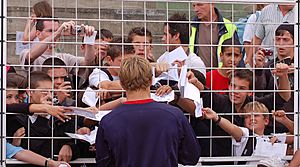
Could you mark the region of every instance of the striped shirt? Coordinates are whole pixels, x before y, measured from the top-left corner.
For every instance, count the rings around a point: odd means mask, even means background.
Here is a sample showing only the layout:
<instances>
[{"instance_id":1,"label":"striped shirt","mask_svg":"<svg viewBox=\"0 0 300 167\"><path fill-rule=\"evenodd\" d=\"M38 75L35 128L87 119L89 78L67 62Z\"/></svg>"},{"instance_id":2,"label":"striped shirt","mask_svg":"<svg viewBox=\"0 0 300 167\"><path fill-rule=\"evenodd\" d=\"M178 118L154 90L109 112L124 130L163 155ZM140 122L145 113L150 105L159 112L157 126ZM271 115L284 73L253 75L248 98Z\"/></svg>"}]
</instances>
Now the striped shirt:
<instances>
[{"instance_id":1,"label":"striped shirt","mask_svg":"<svg viewBox=\"0 0 300 167\"><path fill-rule=\"evenodd\" d=\"M274 46L274 42L275 32L277 28L281 23L286 22L291 23L295 23L294 16L295 15L294 8L291 10L284 16L283 15L279 8L278 4L270 4L263 9L257 21L256 29L255 34L258 38L262 39L262 41L261 45L266 45L262 47L272 47Z\"/></svg>"}]
</instances>

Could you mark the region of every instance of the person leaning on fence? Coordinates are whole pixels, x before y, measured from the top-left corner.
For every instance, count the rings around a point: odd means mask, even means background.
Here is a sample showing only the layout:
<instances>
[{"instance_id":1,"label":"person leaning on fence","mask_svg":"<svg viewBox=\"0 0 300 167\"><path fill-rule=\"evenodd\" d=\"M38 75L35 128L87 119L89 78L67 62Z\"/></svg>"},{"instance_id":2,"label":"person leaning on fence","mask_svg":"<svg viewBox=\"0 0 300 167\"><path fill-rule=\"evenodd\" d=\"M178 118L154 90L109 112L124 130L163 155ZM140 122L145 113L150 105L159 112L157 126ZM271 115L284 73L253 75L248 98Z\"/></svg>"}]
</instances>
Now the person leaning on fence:
<instances>
[{"instance_id":1,"label":"person leaning on fence","mask_svg":"<svg viewBox=\"0 0 300 167\"><path fill-rule=\"evenodd\" d=\"M265 105L259 102L254 101L247 104L243 107L243 112L249 114L244 115L244 126L238 126L226 119L216 113L216 112L209 108L202 108L203 114L203 118L207 119L212 120L217 123L219 127L220 127L230 135L232 136L233 140L234 156L249 156L256 155L254 149L259 139L260 140L275 143L275 142L286 143L291 144L293 138L283 141L279 141L279 139L283 139L287 137L286 134L275 134L271 139L266 136L264 131L266 126L269 124L269 112ZM285 126L290 127L291 132L290 133L294 134L293 122L287 118L283 110L274 112L275 118L285 125ZM286 137L280 138L276 138L280 135L280 136L284 135ZM247 163L249 166L250 164L254 165L252 161ZM255 141L253 141L253 136L255 136ZM239 164L243 164L240 161ZM261 158L264 159L264 157Z\"/></svg>"},{"instance_id":2,"label":"person leaning on fence","mask_svg":"<svg viewBox=\"0 0 300 167\"><path fill-rule=\"evenodd\" d=\"M236 26L227 19L222 16L220 12L213 3L203 3L193 2L193 6L196 16L193 21L197 23L191 23L192 29L191 28L190 45L190 52L197 54L204 62L206 67L210 68L211 67L220 67L221 65L219 57L221 52L221 47L224 41L229 38L238 38L236 31ZM215 46L200 46L202 45L217 45ZM207 69L210 70L212 69Z\"/></svg>"},{"instance_id":3,"label":"person leaning on fence","mask_svg":"<svg viewBox=\"0 0 300 167\"><path fill-rule=\"evenodd\" d=\"M255 69L255 90L264 90L267 92L257 92L255 96L262 96L267 95L272 93L267 91L278 90L278 83L277 79L274 79L274 75L272 73L272 69L279 63L284 63L290 66L290 70L288 76L290 82L291 90L294 90L294 69L293 65L294 61L294 25L287 23L283 23L276 29L275 34L275 44L276 52L271 56L275 58L266 63L265 61L269 56L265 54L262 50L257 50L255 57L255 67L260 69ZM294 97L292 92L291 99L286 103L282 109L286 112L294 112ZM276 132L284 132L288 130L280 124L276 124ZM293 114L289 114L290 119L294 119Z\"/></svg>"},{"instance_id":4,"label":"person leaning on fence","mask_svg":"<svg viewBox=\"0 0 300 167\"><path fill-rule=\"evenodd\" d=\"M52 118L48 115L33 115L29 117L25 116L18 118L19 123L25 128L25 134L29 133L31 137L52 137L50 136L59 137L66 137L65 132L74 133L75 129L75 124L74 119L60 119ZM79 155L79 151L76 145L73 140L65 139L53 139L53 146L52 144L52 139L30 139L30 142L25 141L28 139L22 139L21 146L25 148L29 142L30 150L46 157L51 157L52 147L54 154L58 154L58 160L62 160L68 162L72 159L76 159ZM27 91L30 100L29 103L38 104L45 104L52 105L52 92L51 94L52 86L52 78L45 73L41 71L33 71L28 77L28 81L30 78L30 82L27 87L31 89ZM29 118L29 123L27 122Z\"/></svg>"},{"instance_id":5,"label":"person leaning on fence","mask_svg":"<svg viewBox=\"0 0 300 167\"><path fill-rule=\"evenodd\" d=\"M163 31L164 34L162 38L162 43L167 44L166 48L166 52L158 58L157 63L163 63L163 62L167 63L168 61L168 54L179 47L183 48L187 56L188 56L186 60L182 61L176 60L176 62L171 62L174 63L178 63L187 65L188 68L192 68L201 72L205 77L206 73L206 68L204 62L194 53L189 51L189 46L188 48L189 40L189 25L188 20L185 15L185 14L176 13L169 17L168 21L173 21L171 22L165 22Z\"/></svg>"},{"instance_id":6,"label":"person leaning on fence","mask_svg":"<svg viewBox=\"0 0 300 167\"><path fill-rule=\"evenodd\" d=\"M223 91L228 89L229 85L229 76L233 70L233 69L237 67L238 64L242 58L242 48L238 45L240 45L240 43L238 39L229 38L223 42L222 48L221 46L220 61L222 62L222 66L217 69L207 72L206 77L206 87L216 91L221 94L226 94L228 93Z\"/></svg>"},{"instance_id":7,"label":"person leaning on fence","mask_svg":"<svg viewBox=\"0 0 300 167\"><path fill-rule=\"evenodd\" d=\"M240 113L243 106L250 102L252 102L254 99L262 103L267 107L269 111L281 109L282 106L290 99L291 95L290 90L290 86L287 74L289 69L288 65L280 63L276 65L276 69L274 73L279 79L279 90L285 90L267 96L261 97L256 97L250 96L252 93L253 74L250 70L246 69L238 69L234 71L229 80L229 95L223 95L213 92L201 92L201 96L203 99L203 107L211 107L215 112L219 114L224 113ZM212 156L231 156L231 141L227 138L212 138L214 139L199 139L203 151L202 154L208 156L212 149ZM198 119L190 122L191 123L197 135L204 136L209 136L211 135L210 131L212 127L212 136L227 136L229 135L213 122L211 127L211 122L206 120L202 121ZM203 84L197 80L192 72L188 72L188 77L189 81L197 87L201 91L206 90ZM243 126L243 119L238 116L224 115L224 117L235 124L239 126ZM210 140L213 142L212 148L210 150ZM194 110L191 110L190 113L194 116Z\"/></svg>"},{"instance_id":8,"label":"person leaning on fence","mask_svg":"<svg viewBox=\"0 0 300 167\"><path fill-rule=\"evenodd\" d=\"M127 101L117 108L112 110L110 113L103 117L99 125L96 141L96 160L97 166L121 167L126 166L140 166L138 167L152 166L159 167L178 166L178 163L185 165L196 165L200 156L200 149L194 133L187 119L179 109L167 104L154 102L150 97L150 88L152 81L152 68L149 62L144 58L135 56L126 59L122 62L119 76L121 85L126 91Z\"/></svg>"}]
</instances>

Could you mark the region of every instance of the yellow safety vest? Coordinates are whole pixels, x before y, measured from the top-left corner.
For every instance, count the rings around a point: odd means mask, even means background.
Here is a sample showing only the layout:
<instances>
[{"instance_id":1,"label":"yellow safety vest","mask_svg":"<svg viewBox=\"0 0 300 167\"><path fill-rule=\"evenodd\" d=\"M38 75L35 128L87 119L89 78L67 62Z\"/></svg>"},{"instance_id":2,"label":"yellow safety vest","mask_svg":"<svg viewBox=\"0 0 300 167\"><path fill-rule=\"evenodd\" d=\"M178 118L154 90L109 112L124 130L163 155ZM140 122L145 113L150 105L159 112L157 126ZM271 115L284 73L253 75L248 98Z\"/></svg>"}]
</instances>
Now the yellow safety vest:
<instances>
[{"instance_id":1,"label":"yellow safety vest","mask_svg":"<svg viewBox=\"0 0 300 167\"><path fill-rule=\"evenodd\" d=\"M222 62L220 60L221 48L224 41L233 37L234 34L237 29L237 27L227 19L225 18L223 18L224 23L227 30L227 33L223 34L220 38L218 43L217 54L218 62L218 66L220 67L222 66ZM190 38L189 47L190 52L194 53L194 48L196 36L197 29L196 27L192 27L191 34Z\"/></svg>"}]
</instances>

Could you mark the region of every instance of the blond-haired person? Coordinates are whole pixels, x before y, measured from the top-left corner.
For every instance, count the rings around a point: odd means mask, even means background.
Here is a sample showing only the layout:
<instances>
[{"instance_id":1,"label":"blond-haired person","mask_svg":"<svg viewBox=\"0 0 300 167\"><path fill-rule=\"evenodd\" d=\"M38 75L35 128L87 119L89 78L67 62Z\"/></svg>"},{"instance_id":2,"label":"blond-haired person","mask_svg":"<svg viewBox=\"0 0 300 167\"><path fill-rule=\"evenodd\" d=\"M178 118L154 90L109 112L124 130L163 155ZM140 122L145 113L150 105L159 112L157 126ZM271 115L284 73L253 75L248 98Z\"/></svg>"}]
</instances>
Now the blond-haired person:
<instances>
[{"instance_id":1,"label":"blond-haired person","mask_svg":"<svg viewBox=\"0 0 300 167\"><path fill-rule=\"evenodd\" d=\"M273 143L277 142L288 143L290 144L291 140L287 137L285 141L281 141L275 136L270 139L266 136L264 132L266 127L269 123L269 111L265 105L259 102L255 101L249 103L244 106L243 111L245 113L244 120L244 127L240 127L232 123L228 120L220 116L210 108L203 108L203 117L206 119L210 119L212 120L225 131L233 137L233 151L235 156L248 156L255 155L253 148L257 142L262 141L268 141ZM274 114L275 120L281 123L287 127L290 131L292 134L294 130L293 127L293 123L285 114L283 110L279 110L272 113ZM253 136L255 137L256 141L253 141Z\"/></svg>"},{"instance_id":2,"label":"blond-haired person","mask_svg":"<svg viewBox=\"0 0 300 167\"><path fill-rule=\"evenodd\" d=\"M107 115L100 122L97 134L96 145L96 158L97 166L121 167L126 166L132 166L147 167L145 166L165 167L178 166L178 163L185 165L196 165L200 156L200 147L193 131L187 119L178 108L166 104L154 102L150 97L150 88L152 81L152 68L149 62L143 58L134 56L127 58L122 62L119 75L121 86L126 91L127 101Z\"/></svg>"}]
</instances>

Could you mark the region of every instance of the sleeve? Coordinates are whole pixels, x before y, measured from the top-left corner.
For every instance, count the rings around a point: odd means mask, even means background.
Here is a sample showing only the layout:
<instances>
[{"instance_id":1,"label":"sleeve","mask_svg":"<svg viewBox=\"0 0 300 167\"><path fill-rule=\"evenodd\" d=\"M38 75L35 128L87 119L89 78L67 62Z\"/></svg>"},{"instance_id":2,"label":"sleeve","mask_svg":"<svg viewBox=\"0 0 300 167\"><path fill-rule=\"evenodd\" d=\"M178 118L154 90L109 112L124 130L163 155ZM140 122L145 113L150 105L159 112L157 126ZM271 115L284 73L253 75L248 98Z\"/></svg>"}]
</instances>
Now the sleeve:
<instances>
[{"instance_id":1,"label":"sleeve","mask_svg":"<svg viewBox=\"0 0 300 167\"><path fill-rule=\"evenodd\" d=\"M252 38L254 37L255 27L256 18L256 14L252 14L248 19L244 30L243 38L243 42L251 42Z\"/></svg>"},{"instance_id":2,"label":"sleeve","mask_svg":"<svg viewBox=\"0 0 300 167\"><path fill-rule=\"evenodd\" d=\"M79 55L75 56L70 54L62 53L62 55L61 56L67 66L80 66L84 60L84 57L78 56ZM77 73L75 72L77 70L74 70L79 68L73 67L69 67L69 71L74 72L76 73L73 74Z\"/></svg>"},{"instance_id":3,"label":"sleeve","mask_svg":"<svg viewBox=\"0 0 300 167\"><path fill-rule=\"evenodd\" d=\"M262 97L256 97L256 99L255 100L264 104L268 109L270 111L276 109L274 110L282 109L282 108L286 102L279 94L278 92L274 92L276 93L272 93L268 95L266 95ZM275 109L274 107L275 105Z\"/></svg>"},{"instance_id":4,"label":"sleeve","mask_svg":"<svg viewBox=\"0 0 300 167\"><path fill-rule=\"evenodd\" d=\"M243 135L240 142L237 142L233 137L232 140L232 144L234 148L234 155L237 156L241 156L247 144L249 137L249 131L248 129L243 127L238 127L243 131Z\"/></svg>"},{"instance_id":5,"label":"sleeve","mask_svg":"<svg viewBox=\"0 0 300 167\"><path fill-rule=\"evenodd\" d=\"M183 165L196 165L198 162L200 157L201 151L201 149L197 139L193 130L186 117L181 113L181 118L182 134L182 138L179 146L178 157L178 162Z\"/></svg>"},{"instance_id":6,"label":"sleeve","mask_svg":"<svg viewBox=\"0 0 300 167\"><path fill-rule=\"evenodd\" d=\"M28 65L28 60L26 58L27 54L31 51L28 49L24 49L20 54L20 65ZM22 69L28 69L26 67L22 66Z\"/></svg>"},{"instance_id":7,"label":"sleeve","mask_svg":"<svg viewBox=\"0 0 300 167\"><path fill-rule=\"evenodd\" d=\"M191 65L191 67L198 67L200 68L196 68L194 69L200 72L204 75L205 78L206 76L206 67L204 63L200 57L196 55L195 55L190 59L191 63L190 61ZM190 54L189 56L191 56Z\"/></svg>"},{"instance_id":8,"label":"sleeve","mask_svg":"<svg viewBox=\"0 0 300 167\"><path fill-rule=\"evenodd\" d=\"M30 113L29 108L29 106L32 104L28 103L21 103L17 104L7 104L6 107L6 111L9 113L21 113L31 115L33 115L33 113Z\"/></svg>"},{"instance_id":9,"label":"sleeve","mask_svg":"<svg viewBox=\"0 0 300 167\"><path fill-rule=\"evenodd\" d=\"M110 81L109 78L109 77L106 73L99 69L94 69L90 76L89 75L89 80L90 86L93 86L98 87L98 84L103 81Z\"/></svg>"},{"instance_id":10,"label":"sleeve","mask_svg":"<svg viewBox=\"0 0 300 167\"><path fill-rule=\"evenodd\" d=\"M265 34L265 28L263 22L265 15L266 15L264 11L263 13L264 9L261 14L257 20L257 24L255 26L255 35L262 40L263 38L264 40Z\"/></svg>"},{"instance_id":11,"label":"sleeve","mask_svg":"<svg viewBox=\"0 0 300 167\"><path fill-rule=\"evenodd\" d=\"M23 150L23 148L14 146L11 144L7 142L6 145L6 158L11 158L19 152Z\"/></svg>"},{"instance_id":12,"label":"sleeve","mask_svg":"<svg viewBox=\"0 0 300 167\"><path fill-rule=\"evenodd\" d=\"M98 167L107 167L111 166L111 158L110 151L108 143L105 139L104 132L104 130L101 124L103 122L100 122L97 133L96 140L96 145L95 143L96 149L96 162Z\"/></svg>"}]
</instances>

